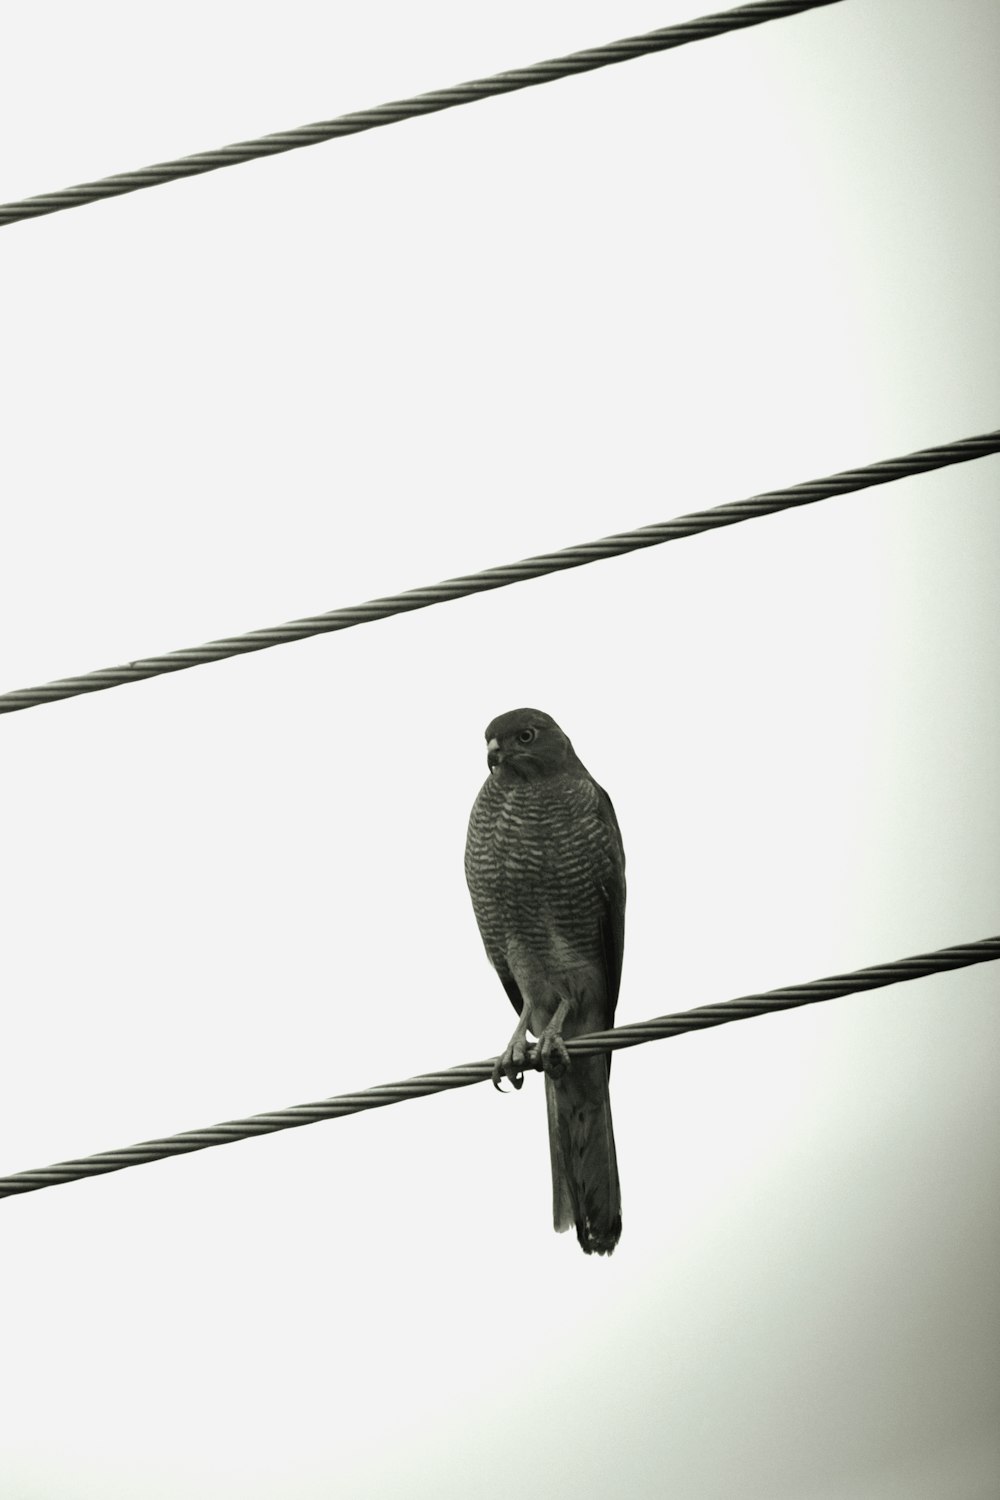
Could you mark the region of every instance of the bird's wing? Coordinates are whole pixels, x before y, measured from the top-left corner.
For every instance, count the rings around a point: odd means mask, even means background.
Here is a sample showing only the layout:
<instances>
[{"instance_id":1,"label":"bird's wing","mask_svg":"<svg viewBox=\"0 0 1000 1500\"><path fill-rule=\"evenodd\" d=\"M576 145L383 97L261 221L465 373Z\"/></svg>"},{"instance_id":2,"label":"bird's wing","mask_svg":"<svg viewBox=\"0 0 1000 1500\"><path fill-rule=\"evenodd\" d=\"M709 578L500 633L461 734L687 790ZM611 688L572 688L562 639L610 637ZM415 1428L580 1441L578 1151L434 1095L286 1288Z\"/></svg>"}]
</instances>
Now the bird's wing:
<instances>
[{"instance_id":1,"label":"bird's wing","mask_svg":"<svg viewBox=\"0 0 1000 1500\"><path fill-rule=\"evenodd\" d=\"M608 1006L607 1027L612 1026L620 987L623 956L626 891L624 850L619 826L611 799L605 791L595 784L598 795L598 816L607 831L611 854L610 867L603 872L600 887L603 900L601 923L601 939L607 985Z\"/></svg>"}]
</instances>

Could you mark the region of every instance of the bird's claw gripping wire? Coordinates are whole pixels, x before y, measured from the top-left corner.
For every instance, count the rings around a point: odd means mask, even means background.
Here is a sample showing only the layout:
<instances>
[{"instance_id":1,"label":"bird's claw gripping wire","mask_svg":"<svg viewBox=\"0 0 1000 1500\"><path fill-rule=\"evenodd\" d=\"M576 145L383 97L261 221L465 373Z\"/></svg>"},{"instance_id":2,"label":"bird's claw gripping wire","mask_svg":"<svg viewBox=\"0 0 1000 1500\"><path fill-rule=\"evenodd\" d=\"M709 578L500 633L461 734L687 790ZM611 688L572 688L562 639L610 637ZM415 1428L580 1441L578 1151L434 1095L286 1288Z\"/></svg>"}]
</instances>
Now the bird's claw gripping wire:
<instances>
[{"instance_id":1,"label":"bird's claw gripping wire","mask_svg":"<svg viewBox=\"0 0 1000 1500\"><path fill-rule=\"evenodd\" d=\"M525 1071L532 1070L541 1071L555 1079L562 1077L572 1064L563 1036L558 1032L547 1027L535 1045L527 1047L519 1041L512 1040L503 1054L495 1061L492 1072L493 1087L499 1092L505 1092L502 1084L506 1080L516 1092L523 1087Z\"/></svg>"},{"instance_id":2,"label":"bird's claw gripping wire","mask_svg":"<svg viewBox=\"0 0 1000 1500\"><path fill-rule=\"evenodd\" d=\"M535 1065L547 1075L555 1079L561 1078L571 1066L570 1056L561 1032L553 1027L545 1027L532 1054Z\"/></svg>"},{"instance_id":3,"label":"bird's claw gripping wire","mask_svg":"<svg viewBox=\"0 0 1000 1500\"><path fill-rule=\"evenodd\" d=\"M506 1092L502 1086L504 1080L508 1081L516 1092L523 1086L525 1068L532 1066L531 1062L526 1056L526 1050L523 1044L512 1042L502 1055L495 1061L491 1075L494 1088L499 1092Z\"/></svg>"}]
</instances>

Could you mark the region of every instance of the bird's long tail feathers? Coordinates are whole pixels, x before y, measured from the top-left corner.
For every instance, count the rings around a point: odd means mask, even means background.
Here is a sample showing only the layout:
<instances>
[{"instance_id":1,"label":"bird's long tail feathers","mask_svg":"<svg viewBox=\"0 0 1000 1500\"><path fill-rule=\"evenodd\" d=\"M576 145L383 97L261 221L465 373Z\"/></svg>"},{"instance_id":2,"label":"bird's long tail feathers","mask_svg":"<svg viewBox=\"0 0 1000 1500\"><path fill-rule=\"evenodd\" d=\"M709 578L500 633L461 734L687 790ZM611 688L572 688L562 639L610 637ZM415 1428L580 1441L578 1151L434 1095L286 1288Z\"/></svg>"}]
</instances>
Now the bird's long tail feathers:
<instances>
[{"instance_id":1,"label":"bird's long tail feathers","mask_svg":"<svg viewBox=\"0 0 1000 1500\"><path fill-rule=\"evenodd\" d=\"M547 1075L545 1081L553 1186L553 1213L555 1230L561 1232L575 1226L579 1243L586 1254L612 1254L621 1234L621 1200L608 1086L608 1059L604 1056L575 1056L567 1073L557 1080Z\"/></svg>"}]
</instances>

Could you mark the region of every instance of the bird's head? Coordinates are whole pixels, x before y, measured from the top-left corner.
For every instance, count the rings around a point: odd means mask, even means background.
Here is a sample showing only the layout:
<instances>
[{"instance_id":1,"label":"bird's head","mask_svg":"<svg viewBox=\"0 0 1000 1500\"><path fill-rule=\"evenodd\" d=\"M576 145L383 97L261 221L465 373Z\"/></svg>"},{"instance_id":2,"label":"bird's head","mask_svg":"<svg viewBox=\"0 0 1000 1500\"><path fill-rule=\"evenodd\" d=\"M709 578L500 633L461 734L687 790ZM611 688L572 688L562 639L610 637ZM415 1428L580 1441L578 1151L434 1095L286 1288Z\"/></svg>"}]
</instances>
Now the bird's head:
<instances>
[{"instance_id":1,"label":"bird's head","mask_svg":"<svg viewBox=\"0 0 1000 1500\"><path fill-rule=\"evenodd\" d=\"M543 712L527 707L505 713L492 721L486 731L488 767L493 778L530 780L557 774L575 763L576 759L571 742L552 718Z\"/></svg>"}]
</instances>

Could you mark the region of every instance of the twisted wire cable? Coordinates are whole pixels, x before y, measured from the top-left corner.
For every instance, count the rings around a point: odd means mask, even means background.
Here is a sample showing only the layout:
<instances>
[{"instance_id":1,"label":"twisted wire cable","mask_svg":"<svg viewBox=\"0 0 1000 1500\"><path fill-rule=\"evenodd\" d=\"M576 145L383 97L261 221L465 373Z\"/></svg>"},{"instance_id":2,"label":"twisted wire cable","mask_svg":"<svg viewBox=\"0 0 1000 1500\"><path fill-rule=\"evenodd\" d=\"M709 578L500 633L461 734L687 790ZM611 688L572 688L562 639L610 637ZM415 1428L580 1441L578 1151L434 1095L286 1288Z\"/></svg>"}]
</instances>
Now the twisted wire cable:
<instances>
[{"instance_id":1,"label":"twisted wire cable","mask_svg":"<svg viewBox=\"0 0 1000 1500\"><path fill-rule=\"evenodd\" d=\"M732 31L833 4L839 0L761 0L732 9L520 68L308 125L116 175L0 206L0 225L21 221L293 150L595 70Z\"/></svg>"},{"instance_id":2,"label":"twisted wire cable","mask_svg":"<svg viewBox=\"0 0 1000 1500\"><path fill-rule=\"evenodd\" d=\"M0 1197L14 1196L163 1159L472 1085L492 1077L495 1057L344 1095L223 1123L0 1178ZM1000 936L996 936L804 983L578 1037L566 1043L571 1055L604 1053L731 1022L779 1012L909 980L1000 959ZM527 1066L538 1067L537 1055L532 1057Z\"/></svg>"},{"instance_id":3,"label":"twisted wire cable","mask_svg":"<svg viewBox=\"0 0 1000 1500\"><path fill-rule=\"evenodd\" d=\"M346 607L217 640L117 666L110 666L33 687L21 687L0 695L0 715L114 687L240 655L358 625L499 588L642 549L785 510L901 478L1000 452L999 430L888 460L768 492L618 534L471 574Z\"/></svg>"},{"instance_id":4,"label":"twisted wire cable","mask_svg":"<svg viewBox=\"0 0 1000 1500\"><path fill-rule=\"evenodd\" d=\"M857 468L569 548L394 595L179 650L0 695L0 713L8 713L210 663L409 612L643 549L783 510L800 507L841 494L1000 452L1000 430Z\"/></svg>"}]
</instances>

